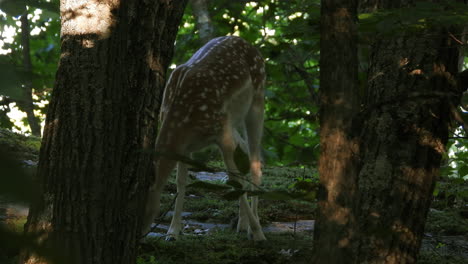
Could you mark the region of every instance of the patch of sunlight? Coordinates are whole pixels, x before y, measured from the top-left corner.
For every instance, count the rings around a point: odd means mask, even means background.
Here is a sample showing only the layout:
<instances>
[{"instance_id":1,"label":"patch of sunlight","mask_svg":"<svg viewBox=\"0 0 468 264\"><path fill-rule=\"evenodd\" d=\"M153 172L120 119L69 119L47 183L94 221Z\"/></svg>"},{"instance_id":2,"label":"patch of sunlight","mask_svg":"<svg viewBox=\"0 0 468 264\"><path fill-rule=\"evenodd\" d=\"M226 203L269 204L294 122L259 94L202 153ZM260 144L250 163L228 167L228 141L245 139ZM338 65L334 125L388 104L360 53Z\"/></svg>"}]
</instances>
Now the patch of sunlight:
<instances>
[{"instance_id":1,"label":"patch of sunlight","mask_svg":"<svg viewBox=\"0 0 468 264\"><path fill-rule=\"evenodd\" d=\"M29 15L28 16L28 17L32 23L36 23L40 18L40 15L44 12L40 9L35 9L34 13ZM44 27L35 27L31 30L30 35L34 36L35 35L39 35L42 31L46 31L46 28Z\"/></svg>"},{"instance_id":2,"label":"patch of sunlight","mask_svg":"<svg viewBox=\"0 0 468 264\"><path fill-rule=\"evenodd\" d=\"M21 111L16 105L15 103L11 103L9 104L10 110L11 111L7 113L7 115L11 122L13 122L14 126L12 129L13 132L20 133L28 136L31 135L31 131L29 126L24 123L23 120L27 119L27 117L26 113ZM41 134L43 131L43 129L45 125L45 115L42 114L40 110L36 110L34 111L36 118L40 118L41 122L40 124L41 126ZM44 107L48 102L49 101L43 100L39 102L34 104L41 106L39 107Z\"/></svg>"},{"instance_id":3,"label":"patch of sunlight","mask_svg":"<svg viewBox=\"0 0 468 264\"><path fill-rule=\"evenodd\" d=\"M289 16L288 17L289 20L293 20L299 18L303 16L303 13L301 12L297 12Z\"/></svg>"},{"instance_id":4,"label":"patch of sunlight","mask_svg":"<svg viewBox=\"0 0 468 264\"><path fill-rule=\"evenodd\" d=\"M5 49L3 48L5 44L12 44L14 41L14 37L16 33L15 27L8 25L4 26L2 27L4 28L0 28L0 55L5 55L10 53L13 51L10 49ZM6 16L6 13L0 11L0 16Z\"/></svg>"},{"instance_id":5,"label":"patch of sunlight","mask_svg":"<svg viewBox=\"0 0 468 264\"><path fill-rule=\"evenodd\" d=\"M9 106L10 110L11 111L6 114L13 123L15 127L13 127L12 131L19 133L21 133L26 135L30 135L30 128L24 124L22 120L26 118L26 113L23 112L19 110L19 109L16 105L16 103L10 103Z\"/></svg>"},{"instance_id":6,"label":"patch of sunlight","mask_svg":"<svg viewBox=\"0 0 468 264\"><path fill-rule=\"evenodd\" d=\"M268 10L269 10L269 6L268 5L264 5L266 6L260 7L257 9L257 14L261 14Z\"/></svg>"},{"instance_id":7,"label":"patch of sunlight","mask_svg":"<svg viewBox=\"0 0 468 264\"><path fill-rule=\"evenodd\" d=\"M266 27L262 29L265 36L274 36L276 32L276 30L275 29L271 29Z\"/></svg>"},{"instance_id":8,"label":"patch of sunlight","mask_svg":"<svg viewBox=\"0 0 468 264\"><path fill-rule=\"evenodd\" d=\"M32 23L36 23L40 18L40 16L43 12L42 9L34 9L36 10L32 13L34 14L29 14L28 17Z\"/></svg>"},{"instance_id":9,"label":"patch of sunlight","mask_svg":"<svg viewBox=\"0 0 468 264\"><path fill-rule=\"evenodd\" d=\"M466 152L467 148L464 146L462 146L458 140L455 140L455 143L451 145L451 146L448 150L449 163L448 165L452 168L456 170L458 170L459 164L457 160L456 152ZM460 127L456 129L454 134L459 134L461 133L463 128ZM454 174L448 175L450 177L459 177L458 173L456 171ZM463 177L464 180L468 180L468 174Z\"/></svg>"},{"instance_id":10,"label":"patch of sunlight","mask_svg":"<svg viewBox=\"0 0 468 264\"><path fill-rule=\"evenodd\" d=\"M288 127L292 128L293 127L299 126L303 124L304 124L304 120L300 119L299 120L293 121L287 121L287 123Z\"/></svg>"},{"instance_id":11,"label":"patch of sunlight","mask_svg":"<svg viewBox=\"0 0 468 264\"><path fill-rule=\"evenodd\" d=\"M11 53L12 51L10 48L4 49L5 44L12 44L14 41L14 37L17 33L17 28L13 26L9 25L5 25L0 32L0 55L5 55ZM39 20L41 15L43 11L40 9L36 9L33 13L28 15L28 19L33 23L35 23ZM34 27L29 34L33 35L37 35L41 33L41 31L45 31L47 29L44 27ZM21 27L21 23L18 16L18 18L12 18L17 21L15 23L19 29ZM6 16L6 13L0 11L0 16Z\"/></svg>"},{"instance_id":12,"label":"patch of sunlight","mask_svg":"<svg viewBox=\"0 0 468 264\"><path fill-rule=\"evenodd\" d=\"M255 7L259 4L256 2L249 2L245 5L248 7Z\"/></svg>"},{"instance_id":13,"label":"patch of sunlight","mask_svg":"<svg viewBox=\"0 0 468 264\"><path fill-rule=\"evenodd\" d=\"M1 33L2 39L3 37L2 41L9 44L13 43L15 34L16 34L16 29L15 27L10 25L5 25Z\"/></svg>"},{"instance_id":14,"label":"patch of sunlight","mask_svg":"<svg viewBox=\"0 0 468 264\"><path fill-rule=\"evenodd\" d=\"M10 49L6 49L0 48L0 55L5 55L10 53L13 51ZM0 46L3 46L4 44L4 42L0 40Z\"/></svg>"},{"instance_id":15,"label":"patch of sunlight","mask_svg":"<svg viewBox=\"0 0 468 264\"><path fill-rule=\"evenodd\" d=\"M232 35L235 36L240 36L240 34L239 25L235 25L233 29L234 29L234 31Z\"/></svg>"},{"instance_id":16,"label":"patch of sunlight","mask_svg":"<svg viewBox=\"0 0 468 264\"><path fill-rule=\"evenodd\" d=\"M193 26L193 24L186 22L185 22L183 26L185 28L189 28Z\"/></svg>"},{"instance_id":17,"label":"patch of sunlight","mask_svg":"<svg viewBox=\"0 0 468 264\"><path fill-rule=\"evenodd\" d=\"M32 35L39 35L42 30L41 28L37 27L36 27L32 29L30 33Z\"/></svg>"}]
</instances>

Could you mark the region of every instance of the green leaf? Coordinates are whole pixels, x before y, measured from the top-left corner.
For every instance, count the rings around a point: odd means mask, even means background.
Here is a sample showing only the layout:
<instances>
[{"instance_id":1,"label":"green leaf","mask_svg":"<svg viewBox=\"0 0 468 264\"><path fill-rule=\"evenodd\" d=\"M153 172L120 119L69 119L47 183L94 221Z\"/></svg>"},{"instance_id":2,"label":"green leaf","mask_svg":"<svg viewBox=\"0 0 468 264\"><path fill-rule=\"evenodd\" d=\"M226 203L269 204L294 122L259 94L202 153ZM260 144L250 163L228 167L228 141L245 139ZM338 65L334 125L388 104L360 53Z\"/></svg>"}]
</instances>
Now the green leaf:
<instances>
[{"instance_id":1,"label":"green leaf","mask_svg":"<svg viewBox=\"0 0 468 264\"><path fill-rule=\"evenodd\" d=\"M258 195L262 198L268 200L279 200L283 201L286 200L290 200L294 198L287 192L285 191L267 191L269 192L264 192Z\"/></svg>"},{"instance_id":2,"label":"green leaf","mask_svg":"<svg viewBox=\"0 0 468 264\"><path fill-rule=\"evenodd\" d=\"M242 184L237 181L233 180L229 180L226 182L226 186L227 185L231 186L236 189L241 189L243 188Z\"/></svg>"},{"instance_id":3,"label":"green leaf","mask_svg":"<svg viewBox=\"0 0 468 264\"><path fill-rule=\"evenodd\" d=\"M461 102L462 107L466 109L467 111L468 109L468 93L464 93L462 97ZM464 112L460 111L458 112L462 112L462 113Z\"/></svg>"},{"instance_id":4,"label":"green leaf","mask_svg":"<svg viewBox=\"0 0 468 264\"><path fill-rule=\"evenodd\" d=\"M227 200L235 200L240 199L238 198L246 192L243 190L233 190L235 191L231 191L223 195L222 197Z\"/></svg>"},{"instance_id":5,"label":"green leaf","mask_svg":"<svg viewBox=\"0 0 468 264\"><path fill-rule=\"evenodd\" d=\"M0 2L0 9L6 13L11 16L18 16L23 14L26 10L26 6L28 6L36 8L41 9L48 12L51 16L55 17L59 15L60 10L59 9L59 5L57 1L51 2L47 2L43 0L4 0Z\"/></svg>"},{"instance_id":6,"label":"green leaf","mask_svg":"<svg viewBox=\"0 0 468 264\"><path fill-rule=\"evenodd\" d=\"M27 1L25 0L3 0L0 4L0 9L7 14L11 16L18 16L23 14L26 10L26 5Z\"/></svg>"},{"instance_id":7,"label":"green leaf","mask_svg":"<svg viewBox=\"0 0 468 264\"><path fill-rule=\"evenodd\" d=\"M230 186L224 185L215 184L202 181L196 181L186 186L192 188L211 190L214 191L219 191L228 189L232 188Z\"/></svg>"},{"instance_id":8,"label":"green leaf","mask_svg":"<svg viewBox=\"0 0 468 264\"><path fill-rule=\"evenodd\" d=\"M11 63L4 61L5 56L0 56L0 95L8 96L14 99L20 99L22 95L21 90L21 83L22 71L15 65Z\"/></svg>"},{"instance_id":9,"label":"green leaf","mask_svg":"<svg viewBox=\"0 0 468 264\"><path fill-rule=\"evenodd\" d=\"M371 18L373 18L373 14L371 13L363 13L358 15L359 20L373 19Z\"/></svg>"},{"instance_id":10,"label":"green leaf","mask_svg":"<svg viewBox=\"0 0 468 264\"><path fill-rule=\"evenodd\" d=\"M191 170L194 171L198 171L215 172L214 169L207 166L201 162L197 161L186 156L171 152L166 152L147 150L141 150L144 152L148 153L152 153L157 157L163 157L167 159L174 160L180 162L182 162L191 166Z\"/></svg>"},{"instance_id":11,"label":"green leaf","mask_svg":"<svg viewBox=\"0 0 468 264\"><path fill-rule=\"evenodd\" d=\"M300 197L301 200L306 201L312 202L316 201L316 197L317 195L316 191L311 191L307 192L308 193L302 195L302 197Z\"/></svg>"},{"instance_id":12,"label":"green leaf","mask_svg":"<svg viewBox=\"0 0 468 264\"><path fill-rule=\"evenodd\" d=\"M313 182L309 179L310 180L302 180L295 183L294 186L295 189L301 191L308 191L313 190L317 188L317 184Z\"/></svg>"},{"instance_id":13,"label":"green leaf","mask_svg":"<svg viewBox=\"0 0 468 264\"><path fill-rule=\"evenodd\" d=\"M457 109L457 111L465 123L468 123L468 113L465 112L460 110L461 109ZM464 128L467 129L468 129L468 128ZM468 104L467 105L468 107Z\"/></svg>"},{"instance_id":14,"label":"green leaf","mask_svg":"<svg viewBox=\"0 0 468 264\"><path fill-rule=\"evenodd\" d=\"M54 17L58 16L60 12L59 8L59 4L58 1L48 2L47 2L43 0L31 0L27 1L28 6L34 7L40 9L41 9L47 13L48 15L46 16Z\"/></svg>"},{"instance_id":15,"label":"green leaf","mask_svg":"<svg viewBox=\"0 0 468 264\"><path fill-rule=\"evenodd\" d=\"M461 167L458 171L458 173L460 177L464 177L464 176L468 175L468 165L465 165Z\"/></svg>"}]
</instances>

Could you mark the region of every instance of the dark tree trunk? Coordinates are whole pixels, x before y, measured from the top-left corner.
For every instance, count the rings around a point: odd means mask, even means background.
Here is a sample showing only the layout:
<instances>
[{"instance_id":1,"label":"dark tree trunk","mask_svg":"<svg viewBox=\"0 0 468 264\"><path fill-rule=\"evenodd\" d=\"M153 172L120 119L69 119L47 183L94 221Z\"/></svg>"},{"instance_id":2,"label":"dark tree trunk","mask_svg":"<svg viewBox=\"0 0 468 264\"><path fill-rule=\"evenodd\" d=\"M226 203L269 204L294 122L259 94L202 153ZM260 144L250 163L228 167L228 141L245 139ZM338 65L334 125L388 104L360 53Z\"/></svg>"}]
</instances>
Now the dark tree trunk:
<instances>
[{"instance_id":1,"label":"dark tree trunk","mask_svg":"<svg viewBox=\"0 0 468 264\"><path fill-rule=\"evenodd\" d=\"M91 6L87 0L61 0L61 15L62 21L61 44L62 53L56 81L47 115L37 174L41 195L32 205L26 226L27 233L43 232L40 238L48 246L68 259L65 263L78 264L135 263L137 243L141 232L142 216L146 203L147 189L154 177L151 155L144 151L152 148L156 137L157 115L165 80L165 72L172 56L174 42L178 27L187 1L146 1L142 0L130 1L103 0ZM50 263L29 252L23 252L21 263Z\"/></svg>"},{"instance_id":2,"label":"dark tree trunk","mask_svg":"<svg viewBox=\"0 0 468 264\"><path fill-rule=\"evenodd\" d=\"M351 132L352 128L352 121L359 109L359 103L357 80L358 61L357 56L357 0L323 0L321 6L321 39L320 78L321 82L320 95L320 136L321 154L319 162L320 188L318 197L319 203L317 222L314 237L314 249L315 259L310 263L345 263L344 260L351 259L352 251L352 240L355 235L353 231L355 222L352 210L356 194L357 170L355 159L358 151L358 142Z\"/></svg>"},{"instance_id":3,"label":"dark tree trunk","mask_svg":"<svg viewBox=\"0 0 468 264\"><path fill-rule=\"evenodd\" d=\"M368 79L368 92L363 117L361 169L359 175L359 215L358 219L360 235L356 245L357 263L415 263L419 252L427 214L430 206L433 190L439 172L442 156L445 152L453 110L459 103L462 91L457 87L456 78L458 68L460 44L449 35L458 33L456 28L433 28L414 32L396 33L391 36L378 36L372 46ZM388 0L369 5L373 8L405 6L403 1Z\"/></svg>"},{"instance_id":4,"label":"dark tree trunk","mask_svg":"<svg viewBox=\"0 0 468 264\"><path fill-rule=\"evenodd\" d=\"M201 43L203 45L214 37L214 29L208 9L208 5L211 0L191 0L191 4L196 22L196 26L198 30Z\"/></svg>"},{"instance_id":5,"label":"dark tree trunk","mask_svg":"<svg viewBox=\"0 0 468 264\"><path fill-rule=\"evenodd\" d=\"M20 17L21 25L21 44L23 48L22 52L23 54L23 66L24 72L26 76L24 85L22 91L22 95L21 99L18 103L19 108L25 112L27 116L28 123L30 127L32 135L40 137L41 135L41 128L39 122L34 113L34 107L32 95L32 67L30 53L30 29L29 22L27 17L28 13L26 12Z\"/></svg>"}]
</instances>

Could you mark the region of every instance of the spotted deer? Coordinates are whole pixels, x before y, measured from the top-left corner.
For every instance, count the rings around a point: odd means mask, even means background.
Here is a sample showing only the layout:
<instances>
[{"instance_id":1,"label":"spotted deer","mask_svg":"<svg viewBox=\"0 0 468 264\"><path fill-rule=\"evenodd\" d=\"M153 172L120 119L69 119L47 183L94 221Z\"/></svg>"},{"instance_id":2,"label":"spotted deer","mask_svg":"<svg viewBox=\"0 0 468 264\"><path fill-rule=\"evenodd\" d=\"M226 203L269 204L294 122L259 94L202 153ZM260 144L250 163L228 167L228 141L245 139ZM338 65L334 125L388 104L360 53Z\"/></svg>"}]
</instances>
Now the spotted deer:
<instances>
[{"instance_id":1,"label":"spotted deer","mask_svg":"<svg viewBox=\"0 0 468 264\"><path fill-rule=\"evenodd\" d=\"M160 114L161 127L156 142L156 151L186 156L211 144L216 144L220 149L230 179L240 182L246 188L250 183L239 178L239 171L234 161L234 151L238 144L245 141L250 163L250 168L253 186L260 185L262 173L261 169L260 148L264 117L264 95L265 69L264 62L259 51L243 39L235 36L226 36L213 39L201 48L185 63L176 68L170 76L164 94ZM185 193L188 170L187 164L173 160L163 155L156 158L156 178L154 184L150 187L144 222L144 233L148 231L152 222L160 213L160 200L162 191L169 175L177 163L177 195L174 212L167 238L177 238L182 228L181 216ZM245 193L239 199L239 216L236 231L247 231L254 240L266 240L259 222L258 211L258 197L252 197L250 206ZM239 135L244 135L243 141Z\"/></svg>"}]
</instances>

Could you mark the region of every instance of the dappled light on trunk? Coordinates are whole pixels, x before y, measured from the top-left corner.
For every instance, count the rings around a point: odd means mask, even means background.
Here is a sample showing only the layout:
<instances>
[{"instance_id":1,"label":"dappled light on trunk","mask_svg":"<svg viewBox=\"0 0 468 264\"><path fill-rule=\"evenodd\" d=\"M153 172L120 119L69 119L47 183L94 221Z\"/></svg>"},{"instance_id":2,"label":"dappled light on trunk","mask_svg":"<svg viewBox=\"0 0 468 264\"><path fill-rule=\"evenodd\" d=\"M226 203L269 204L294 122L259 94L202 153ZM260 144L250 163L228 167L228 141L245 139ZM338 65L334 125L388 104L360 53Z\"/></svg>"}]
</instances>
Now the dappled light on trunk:
<instances>
[{"instance_id":1,"label":"dappled light on trunk","mask_svg":"<svg viewBox=\"0 0 468 264\"><path fill-rule=\"evenodd\" d=\"M334 264L343 263L343 259L352 259L352 241L356 235L354 230L355 220L353 208L356 195L356 184L357 168L356 158L359 152L357 139L352 130L354 118L359 109L359 99L357 87L357 70L358 66L357 49L357 29L356 25L357 1L333 1L323 0L321 7L321 25L320 92L320 151L319 167L320 185L318 193L318 212L316 228L314 234L314 263Z\"/></svg>"},{"instance_id":2,"label":"dappled light on trunk","mask_svg":"<svg viewBox=\"0 0 468 264\"><path fill-rule=\"evenodd\" d=\"M61 35L95 35L97 39L101 40L110 37L117 21L115 14L117 14L120 7L120 1L107 1L93 0L84 2L80 1L62 1L61 7L62 25L62 30L65 34ZM95 43L92 41L87 41L83 43L83 48L93 48Z\"/></svg>"},{"instance_id":3,"label":"dappled light on trunk","mask_svg":"<svg viewBox=\"0 0 468 264\"><path fill-rule=\"evenodd\" d=\"M424 226L429 209L436 180L440 173L440 168L451 125L451 105L458 105L462 91L457 89L454 77L458 71L458 58L460 54L458 44L450 40L446 30L442 28L429 28L415 32L404 32L395 36L377 35L373 46L369 74L369 93L363 114L365 118L362 128L362 138L366 140L361 143L362 165L359 174L359 228L360 234L357 240L357 261L371 263L416 263L423 236Z\"/></svg>"},{"instance_id":4,"label":"dappled light on trunk","mask_svg":"<svg viewBox=\"0 0 468 264\"><path fill-rule=\"evenodd\" d=\"M155 141L159 103L165 80L165 72L169 64L178 27L186 1L174 5L167 1L61 0L62 29L61 34L61 55L57 76L48 111L37 172L41 195L31 206L26 227L27 234L44 234L37 242L52 252L58 252L62 263L78 264L135 263L137 244L140 237L147 191L153 176L152 155L143 150L152 149ZM21 263L31 264L48 263L52 255L33 249L23 251Z\"/></svg>"}]
</instances>

